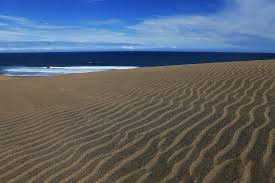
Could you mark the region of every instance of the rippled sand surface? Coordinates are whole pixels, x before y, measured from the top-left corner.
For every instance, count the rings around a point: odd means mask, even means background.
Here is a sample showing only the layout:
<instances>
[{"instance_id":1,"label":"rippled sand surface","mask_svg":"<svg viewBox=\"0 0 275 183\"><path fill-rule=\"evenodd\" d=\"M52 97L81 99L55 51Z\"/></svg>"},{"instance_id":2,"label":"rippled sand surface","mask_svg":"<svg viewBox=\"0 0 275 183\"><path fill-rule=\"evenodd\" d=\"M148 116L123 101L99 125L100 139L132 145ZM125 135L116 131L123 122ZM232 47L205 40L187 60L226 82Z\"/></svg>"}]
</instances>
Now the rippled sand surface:
<instances>
[{"instance_id":1,"label":"rippled sand surface","mask_svg":"<svg viewBox=\"0 0 275 183\"><path fill-rule=\"evenodd\" d=\"M250 62L239 62L150 68L85 74L81 74L52 77L34 77L10 79L6 77L0 77L0 182L89 182L93 183L138 182L154 183L159 182L215 182L219 183L230 182L275 182L275 61L252 61Z\"/></svg>"}]
</instances>

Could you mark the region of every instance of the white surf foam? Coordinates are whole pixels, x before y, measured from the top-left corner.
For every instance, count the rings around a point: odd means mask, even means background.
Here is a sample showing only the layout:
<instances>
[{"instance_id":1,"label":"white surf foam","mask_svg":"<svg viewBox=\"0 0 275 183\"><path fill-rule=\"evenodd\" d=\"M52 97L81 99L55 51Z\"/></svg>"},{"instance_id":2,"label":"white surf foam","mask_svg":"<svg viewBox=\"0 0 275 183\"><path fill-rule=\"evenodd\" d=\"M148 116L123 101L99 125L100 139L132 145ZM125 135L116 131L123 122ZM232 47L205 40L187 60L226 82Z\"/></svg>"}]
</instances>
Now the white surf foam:
<instances>
[{"instance_id":1,"label":"white surf foam","mask_svg":"<svg viewBox=\"0 0 275 183\"><path fill-rule=\"evenodd\" d=\"M73 66L71 67L12 67L4 68L3 71L3 75L10 76L48 76L61 75L68 74L83 73L96 72L112 70L116 70L133 69L138 67L124 66Z\"/></svg>"}]
</instances>

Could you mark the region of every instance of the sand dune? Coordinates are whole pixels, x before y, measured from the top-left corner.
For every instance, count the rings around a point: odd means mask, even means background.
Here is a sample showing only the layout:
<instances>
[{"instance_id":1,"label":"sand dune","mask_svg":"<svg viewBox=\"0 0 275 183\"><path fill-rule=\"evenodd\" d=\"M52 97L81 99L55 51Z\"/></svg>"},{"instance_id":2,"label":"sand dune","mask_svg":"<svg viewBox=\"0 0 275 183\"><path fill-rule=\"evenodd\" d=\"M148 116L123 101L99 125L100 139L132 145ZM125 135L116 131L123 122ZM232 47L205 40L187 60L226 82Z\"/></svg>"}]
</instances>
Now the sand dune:
<instances>
[{"instance_id":1,"label":"sand dune","mask_svg":"<svg viewBox=\"0 0 275 183\"><path fill-rule=\"evenodd\" d=\"M7 77L0 77L0 182L96 182L105 183L126 182L172 182L275 182L275 79L275 61L254 61L148 68L85 74L81 74L52 77L43 77L13 78L7 81Z\"/></svg>"}]
</instances>

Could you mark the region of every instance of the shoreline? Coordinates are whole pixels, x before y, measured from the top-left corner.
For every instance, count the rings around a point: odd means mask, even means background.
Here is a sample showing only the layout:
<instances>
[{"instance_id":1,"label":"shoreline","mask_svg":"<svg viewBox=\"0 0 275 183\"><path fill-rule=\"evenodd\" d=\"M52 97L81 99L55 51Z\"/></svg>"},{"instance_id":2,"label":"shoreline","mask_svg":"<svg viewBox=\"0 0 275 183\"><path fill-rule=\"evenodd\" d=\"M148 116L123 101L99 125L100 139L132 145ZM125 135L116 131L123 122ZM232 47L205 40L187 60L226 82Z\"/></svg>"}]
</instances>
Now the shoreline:
<instances>
[{"instance_id":1,"label":"shoreline","mask_svg":"<svg viewBox=\"0 0 275 183\"><path fill-rule=\"evenodd\" d=\"M43 71L39 76L39 73L34 74L16 75L10 74L12 75L4 74L0 74L0 77L7 77L5 78L12 77L10 78L17 77L23 77L21 78L28 77L53 77L69 75L92 73L105 72L111 72L121 70L143 69L149 68L153 68L172 67L182 66L197 65L201 65L208 64L206 65L213 64L223 64L236 63L255 62L267 62L272 61L275 59L271 59L267 60L263 60L237 61L231 61L223 62L223 61L207 63L208 62L204 63L184 64L173 65L157 66L143 66L145 67L137 66L61 66L49 67L49 68L44 66L42 67L38 67L32 66L34 67L18 66L12 66L10 67L6 66L2 68L26 68L24 69L31 68L46 69L46 71L50 69L63 68L67 69L74 68L92 68L90 69L98 68L102 68L102 70L96 71L88 71L80 72L82 71L76 72L71 72L60 74L62 73L50 75L52 74L47 75L43 75ZM110 69L110 68L114 68L115 69Z\"/></svg>"},{"instance_id":2,"label":"shoreline","mask_svg":"<svg viewBox=\"0 0 275 183\"><path fill-rule=\"evenodd\" d=\"M9 76L0 75L0 81L12 80L10 79L14 78Z\"/></svg>"}]
</instances>

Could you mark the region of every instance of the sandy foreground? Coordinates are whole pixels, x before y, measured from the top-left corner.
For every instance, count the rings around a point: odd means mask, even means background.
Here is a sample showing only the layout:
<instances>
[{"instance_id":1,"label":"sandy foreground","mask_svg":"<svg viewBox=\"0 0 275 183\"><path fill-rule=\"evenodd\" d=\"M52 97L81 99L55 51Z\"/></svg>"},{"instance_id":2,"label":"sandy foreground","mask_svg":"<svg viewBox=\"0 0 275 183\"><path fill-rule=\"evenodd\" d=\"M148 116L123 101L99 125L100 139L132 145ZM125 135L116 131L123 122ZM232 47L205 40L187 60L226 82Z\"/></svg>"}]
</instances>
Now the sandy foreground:
<instances>
[{"instance_id":1,"label":"sandy foreground","mask_svg":"<svg viewBox=\"0 0 275 183\"><path fill-rule=\"evenodd\" d=\"M121 182L147 182L151 183L164 182L215 182L219 183L230 182L275 182L275 61L259 61L193 65L149 68L63 76L55 77L39 77L17 78L0 77L0 182L92 182L110 183Z\"/></svg>"}]
</instances>

